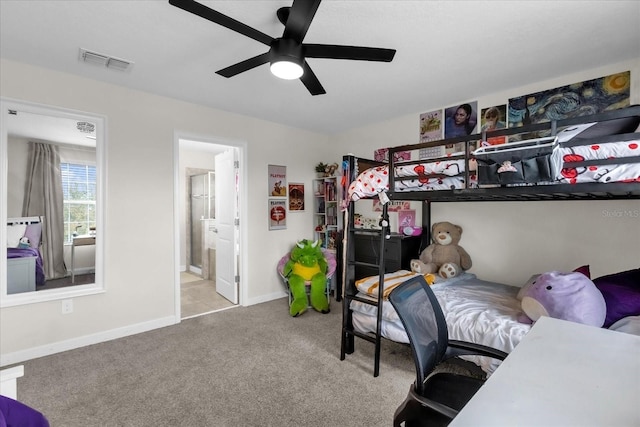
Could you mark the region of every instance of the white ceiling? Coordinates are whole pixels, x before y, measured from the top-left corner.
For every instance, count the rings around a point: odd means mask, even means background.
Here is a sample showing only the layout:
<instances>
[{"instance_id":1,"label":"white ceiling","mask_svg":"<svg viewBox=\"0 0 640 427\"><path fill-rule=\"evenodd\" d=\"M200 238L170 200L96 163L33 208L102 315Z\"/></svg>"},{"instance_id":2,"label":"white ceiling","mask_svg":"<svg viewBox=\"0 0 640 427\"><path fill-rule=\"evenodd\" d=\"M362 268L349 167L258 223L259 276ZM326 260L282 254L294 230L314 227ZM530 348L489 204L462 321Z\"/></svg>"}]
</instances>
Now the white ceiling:
<instances>
[{"instance_id":1,"label":"white ceiling","mask_svg":"<svg viewBox=\"0 0 640 427\"><path fill-rule=\"evenodd\" d=\"M170 5L167 0L104 1L100 0L44 1L0 0L0 53L3 58L28 63L304 129L330 134L407 114L417 113L586 69L640 57L640 1L628 1L369 1L323 0L304 41L310 43L359 45L397 49L392 63L315 59L307 60L328 94L312 97L300 81L283 81L271 76L267 64L226 80L214 71L267 51L267 46ZM279 7L291 5L291 0L231 1L200 1L204 4L276 38L284 30L274 14ZM135 63L126 73L79 62L80 47Z\"/></svg>"}]
</instances>

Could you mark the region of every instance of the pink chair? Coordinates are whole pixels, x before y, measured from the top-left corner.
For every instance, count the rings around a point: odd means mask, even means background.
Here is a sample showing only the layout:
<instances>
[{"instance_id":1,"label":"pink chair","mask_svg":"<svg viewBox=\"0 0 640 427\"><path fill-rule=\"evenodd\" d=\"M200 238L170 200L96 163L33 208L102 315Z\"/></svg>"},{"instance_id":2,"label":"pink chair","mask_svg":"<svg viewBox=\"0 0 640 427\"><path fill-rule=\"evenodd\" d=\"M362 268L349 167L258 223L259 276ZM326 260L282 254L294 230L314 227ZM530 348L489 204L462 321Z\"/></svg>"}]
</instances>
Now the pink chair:
<instances>
[{"instance_id":1,"label":"pink chair","mask_svg":"<svg viewBox=\"0 0 640 427\"><path fill-rule=\"evenodd\" d=\"M326 274L327 282L325 293L330 304L331 280L336 270L337 262L334 253L322 247L322 252L327 262L327 270ZM283 280L284 283L287 288L289 301L289 305L291 305L292 297L288 284L288 280L283 274L284 265L290 260L290 251L286 255L281 258L277 265L277 271ZM310 288L310 282L306 283L307 294L308 296Z\"/></svg>"}]
</instances>

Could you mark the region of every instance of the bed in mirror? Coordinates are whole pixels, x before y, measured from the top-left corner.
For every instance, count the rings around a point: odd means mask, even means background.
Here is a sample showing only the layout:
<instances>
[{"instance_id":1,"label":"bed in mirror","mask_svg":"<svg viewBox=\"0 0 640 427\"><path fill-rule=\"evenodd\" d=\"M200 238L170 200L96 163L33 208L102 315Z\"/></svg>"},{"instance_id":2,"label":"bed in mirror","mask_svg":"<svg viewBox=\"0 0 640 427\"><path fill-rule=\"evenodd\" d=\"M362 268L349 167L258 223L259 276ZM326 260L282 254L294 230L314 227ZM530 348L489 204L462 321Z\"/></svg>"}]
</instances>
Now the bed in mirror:
<instances>
[{"instance_id":1,"label":"bed in mirror","mask_svg":"<svg viewBox=\"0 0 640 427\"><path fill-rule=\"evenodd\" d=\"M43 295L55 299L56 290L68 292L71 288L84 292L101 288L101 233L103 180L104 118L90 114L6 100L2 100L2 149L8 158L2 174L6 210L2 211L2 220L6 223L3 232L6 242L5 253L1 260L6 266L1 288L4 302L42 300Z\"/></svg>"}]
</instances>

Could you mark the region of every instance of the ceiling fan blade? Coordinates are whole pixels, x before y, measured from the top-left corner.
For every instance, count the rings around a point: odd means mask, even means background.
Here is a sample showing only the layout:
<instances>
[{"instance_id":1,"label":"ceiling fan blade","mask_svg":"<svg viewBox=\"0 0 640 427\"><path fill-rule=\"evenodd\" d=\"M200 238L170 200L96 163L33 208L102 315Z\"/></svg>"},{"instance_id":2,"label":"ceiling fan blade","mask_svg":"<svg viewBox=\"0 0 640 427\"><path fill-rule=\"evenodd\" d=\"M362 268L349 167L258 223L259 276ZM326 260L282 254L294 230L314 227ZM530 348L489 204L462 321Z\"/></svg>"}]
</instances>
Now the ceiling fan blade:
<instances>
[{"instance_id":1,"label":"ceiling fan blade","mask_svg":"<svg viewBox=\"0 0 640 427\"><path fill-rule=\"evenodd\" d=\"M284 31L283 38L295 40L297 43L301 43L305 36L316 12L321 0L294 0L289 12Z\"/></svg>"},{"instance_id":2,"label":"ceiling fan blade","mask_svg":"<svg viewBox=\"0 0 640 427\"><path fill-rule=\"evenodd\" d=\"M266 45L270 45L274 39L271 37L247 25L225 15L199 3L193 0L169 0L170 4L186 11L192 13L210 21L225 27L231 30L253 39Z\"/></svg>"},{"instance_id":3,"label":"ceiling fan blade","mask_svg":"<svg viewBox=\"0 0 640 427\"><path fill-rule=\"evenodd\" d=\"M304 73L300 79L305 86L312 95L317 95L326 94L326 92L316 76L311 69L307 62L305 60L303 67Z\"/></svg>"},{"instance_id":4,"label":"ceiling fan blade","mask_svg":"<svg viewBox=\"0 0 640 427\"><path fill-rule=\"evenodd\" d=\"M391 62L397 50L392 49L338 45L314 44L303 44L304 57L315 58L325 58L338 59L357 60Z\"/></svg>"},{"instance_id":5,"label":"ceiling fan blade","mask_svg":"<svg viewBox=\"0 0 640 427\"><path fill-rule=\"evenodd\" d=\"M215 72L217 74L229 78L241 73L249 70L266 63L269 62L269 52L267 52L248 59L225 68Z\"/></svg>"}]
</instances>

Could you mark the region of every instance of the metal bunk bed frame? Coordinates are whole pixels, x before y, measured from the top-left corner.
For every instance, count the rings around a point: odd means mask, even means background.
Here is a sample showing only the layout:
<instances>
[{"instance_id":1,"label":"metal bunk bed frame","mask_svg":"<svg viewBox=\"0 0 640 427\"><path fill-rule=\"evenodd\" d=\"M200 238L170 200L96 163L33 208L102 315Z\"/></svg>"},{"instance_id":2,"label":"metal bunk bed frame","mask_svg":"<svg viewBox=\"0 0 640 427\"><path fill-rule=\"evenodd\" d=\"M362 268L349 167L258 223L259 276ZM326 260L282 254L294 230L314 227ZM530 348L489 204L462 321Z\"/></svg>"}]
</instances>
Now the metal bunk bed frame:
<instances>
[{"instance_id":1,"label":"metal bunk bed frame","mask_svg":"<svg viewBox=\"0 0 640 427\"><path fill-rule=\"evenodd\" d=\"M493 187L489 188L469 188L469 161L472 157L471 144L491 137L532 134L541 131L547 131L552 136L565 127L585 123L606 121L640 115L640 104L627 108L591 115L487 132L465 136L409 145L390 147L388 151L389 163L389 190L386 194L390 200L424 201L422 212L422 239L420 250L430 243L431 203L438 202L503 201L605 200L626 199L640 199L640 182L628 183L605 183L549 184ZM379 236L378 264L355 262L354 235L356 231L354 225L354 201L349 200L348 225L344 230L343 247L345 262L343 266L342 295L343 312L340 360L344 360L346 355L354 352L356 336L374 344L374 378L379 375L381 345L382 308L385 268L385 244L390 235L388 209L388 204L383 204L379 230L365 230ZM464 155L448 157L452 159L465 159L465 188L448 190L403 192L394 192L396 178L393 173L395 153L458 143L464 143ZM379 268L378 301L357 297L355 287L355 265ZM354 300L377 307L376 334L365 334L354 329L350 304ZM386 164L370 160L357 158L352 155L345 155L342 163L349 166L346 187L357 178L360 172L372 167ZM602 143L618 140L640 139L640 132L635 132L622 124L618 135L589 138L591 144ZM571 163L573 167L589 166L591 161ZM421 164L424 160L402 161L402 165ZM625 158L632 163L640 162L640 156ZM599 164L612 163L617 159L599 161Z\"/></svg>"}]
</instances>

